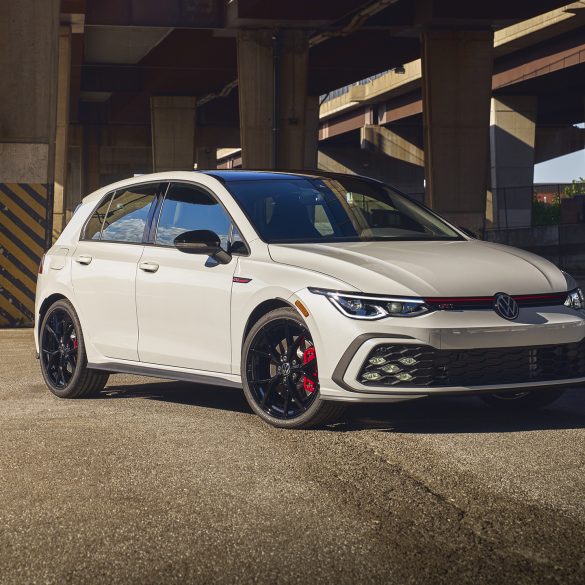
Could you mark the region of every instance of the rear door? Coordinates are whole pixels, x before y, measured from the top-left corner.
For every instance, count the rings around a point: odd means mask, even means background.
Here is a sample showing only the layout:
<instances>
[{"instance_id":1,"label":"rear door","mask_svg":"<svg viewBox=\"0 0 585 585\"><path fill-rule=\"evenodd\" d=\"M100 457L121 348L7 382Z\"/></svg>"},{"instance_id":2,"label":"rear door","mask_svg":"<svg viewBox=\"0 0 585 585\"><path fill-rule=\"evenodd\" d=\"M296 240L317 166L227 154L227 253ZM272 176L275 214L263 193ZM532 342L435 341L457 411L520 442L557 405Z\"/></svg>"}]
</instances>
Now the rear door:
<instances>
[{"instance_id":1,"label":"rear door","mask_svg":"<svg viewBox=\"0 0 585 585\"><path fill-rule=\"evenodd\" d=\"M86 225L73 258L72 281L84 334L104 356L117 359L137 360L138 329L136 316L135 291L137 265L144 248L143 239L161 187L159 182L121 188L107 196L100 204Z\"/></svg>"},{"instance_id":2,"label":"rear door","mask_svg":"<svg viewBox=\"0 0 585 585\"><path fill-rule=\"evenodd\" d=\"M219 235L224 249L228 248L233 229L232 220L214 195L202 187L186 183L175 183L170 185L163 202L152 244L145 246L144 253L139 263L136 292L139 327L139 356L141 361L155 364L218 372L231 372L230 313L232 280L237 264L236 256L229 264L219 264L208 256L182 253L174 247L173 241L179 234L193 230L211 230Z\"/></svg>"}]
</instances>

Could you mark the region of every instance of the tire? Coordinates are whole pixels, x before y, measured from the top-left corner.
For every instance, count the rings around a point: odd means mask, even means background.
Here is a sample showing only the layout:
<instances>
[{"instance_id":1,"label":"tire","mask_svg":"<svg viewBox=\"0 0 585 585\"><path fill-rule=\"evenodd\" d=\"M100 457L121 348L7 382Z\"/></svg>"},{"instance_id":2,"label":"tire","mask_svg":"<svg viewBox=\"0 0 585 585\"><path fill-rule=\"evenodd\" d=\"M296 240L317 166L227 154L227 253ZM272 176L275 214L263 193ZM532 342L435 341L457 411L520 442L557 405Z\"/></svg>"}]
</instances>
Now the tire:
<instances>
[{"instance_id":1,"label":"tire","mask_svg":"<svg viewBox=\"0 0 585 585\"><path fill-rule=\"evenodd\" d=\"M69 301L62 299L52 304L43 317L39 331L39 355L41 366L41 371L45 382L51 392L61 398L84 398L94 395L104 389L109 377L109 373L100 371L92 370L87 367L87 358L81 325L75 310Z\"/></svg>"},{"instance_id":2,"label":"tire","mask_svg":"<svg viewBox=\"0 0 585 585\"><path fill-rule=\"evenodd\" d=\"M518 412L536 410L543 408L553 403L563 395L564 389L544 389L524 392L507 392L481 395L480 398L489 405L501 411Z\"/></svg>"},{"instance_id":3,"label":"tire","mask_svg":"<svg viewBox=\"0 0 585 585\"><path fill-rule=\"evenodd\" d=\"M245 396L251 408L263 421L277 428L296 429L314 428L339 420L345 409L345 405L338 402L325 401L320 398L317 373L317 359L308 327L297 311L291 308L280 308L272 311L262 317L254 324L245 340L242 351L241 375Z\"/></svg>"}]
</instances>

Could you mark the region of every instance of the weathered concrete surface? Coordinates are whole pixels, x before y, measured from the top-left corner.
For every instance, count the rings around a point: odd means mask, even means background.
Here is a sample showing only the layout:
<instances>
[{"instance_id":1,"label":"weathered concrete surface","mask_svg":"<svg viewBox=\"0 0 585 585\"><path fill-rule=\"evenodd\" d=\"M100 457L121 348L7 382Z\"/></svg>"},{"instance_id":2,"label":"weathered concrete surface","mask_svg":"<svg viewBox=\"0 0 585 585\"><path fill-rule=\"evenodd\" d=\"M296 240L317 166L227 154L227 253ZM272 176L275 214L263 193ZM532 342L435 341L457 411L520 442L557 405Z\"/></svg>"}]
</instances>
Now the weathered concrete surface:
<instances>
[{"instance_id":1,"label":"weathered concrete surface","mask_svg":"<svg viewBox=\"0 0 585 585\"><path fill-rule=\"evenodd\" d=\"M542 413L512 417L497 415L474 399L445 399L382 407L352 407L342 423L326 430L298 432L272 430L251 414L240 392L114 375L101 399L67 401L54 398L43 385L34 355L30 330L2 331L0 337L0 583L434 583L585 583L585 391L572 390L555 406Z\"/></svg>"}]
</instances>

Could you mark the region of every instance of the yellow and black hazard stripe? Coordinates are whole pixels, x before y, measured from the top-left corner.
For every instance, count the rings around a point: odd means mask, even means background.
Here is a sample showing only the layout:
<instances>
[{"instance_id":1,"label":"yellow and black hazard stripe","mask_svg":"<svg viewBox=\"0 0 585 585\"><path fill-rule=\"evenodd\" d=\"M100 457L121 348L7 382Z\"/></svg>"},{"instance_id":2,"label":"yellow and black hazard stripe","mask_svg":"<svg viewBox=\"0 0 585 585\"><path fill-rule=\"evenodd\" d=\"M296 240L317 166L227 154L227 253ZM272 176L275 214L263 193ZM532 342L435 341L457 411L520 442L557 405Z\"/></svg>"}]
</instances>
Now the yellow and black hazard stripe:
<instances>
[{"instance_id":1,"label":"yellow and black hazard stripe","mask_svg":"<svg viewBox=\"0 0 585 585\"><path fill-rule=\"evenodd\" d=\"M31 325L34 320L34 304L37 272L40 260L45 250L50 246L52 193L52 184L14 183L0 183L0 326L8 326Z\"/></svg>"}]
</instances>

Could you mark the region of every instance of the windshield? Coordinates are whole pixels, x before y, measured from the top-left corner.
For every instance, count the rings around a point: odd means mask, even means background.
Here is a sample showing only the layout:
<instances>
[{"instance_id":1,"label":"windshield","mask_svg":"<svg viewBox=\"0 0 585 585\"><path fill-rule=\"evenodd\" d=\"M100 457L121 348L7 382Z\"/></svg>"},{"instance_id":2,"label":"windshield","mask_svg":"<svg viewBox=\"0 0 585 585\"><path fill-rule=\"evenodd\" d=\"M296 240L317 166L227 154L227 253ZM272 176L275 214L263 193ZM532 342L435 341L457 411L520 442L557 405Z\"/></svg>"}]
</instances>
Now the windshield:
<instances>
[{"instance_id":1,"label":"windshield","mask_svg":"<svg viewBox=\"0 0 585 585\"><path fill-rule=\"evenodd\" d=\"M443 221L417 204L381 184L354 177L331 178L292 177L279 179L234 181L228 184L229 189L252 223L264 242L273 243L402 240L458 240L462 237Z\"/></svg>"}]
</instances>

